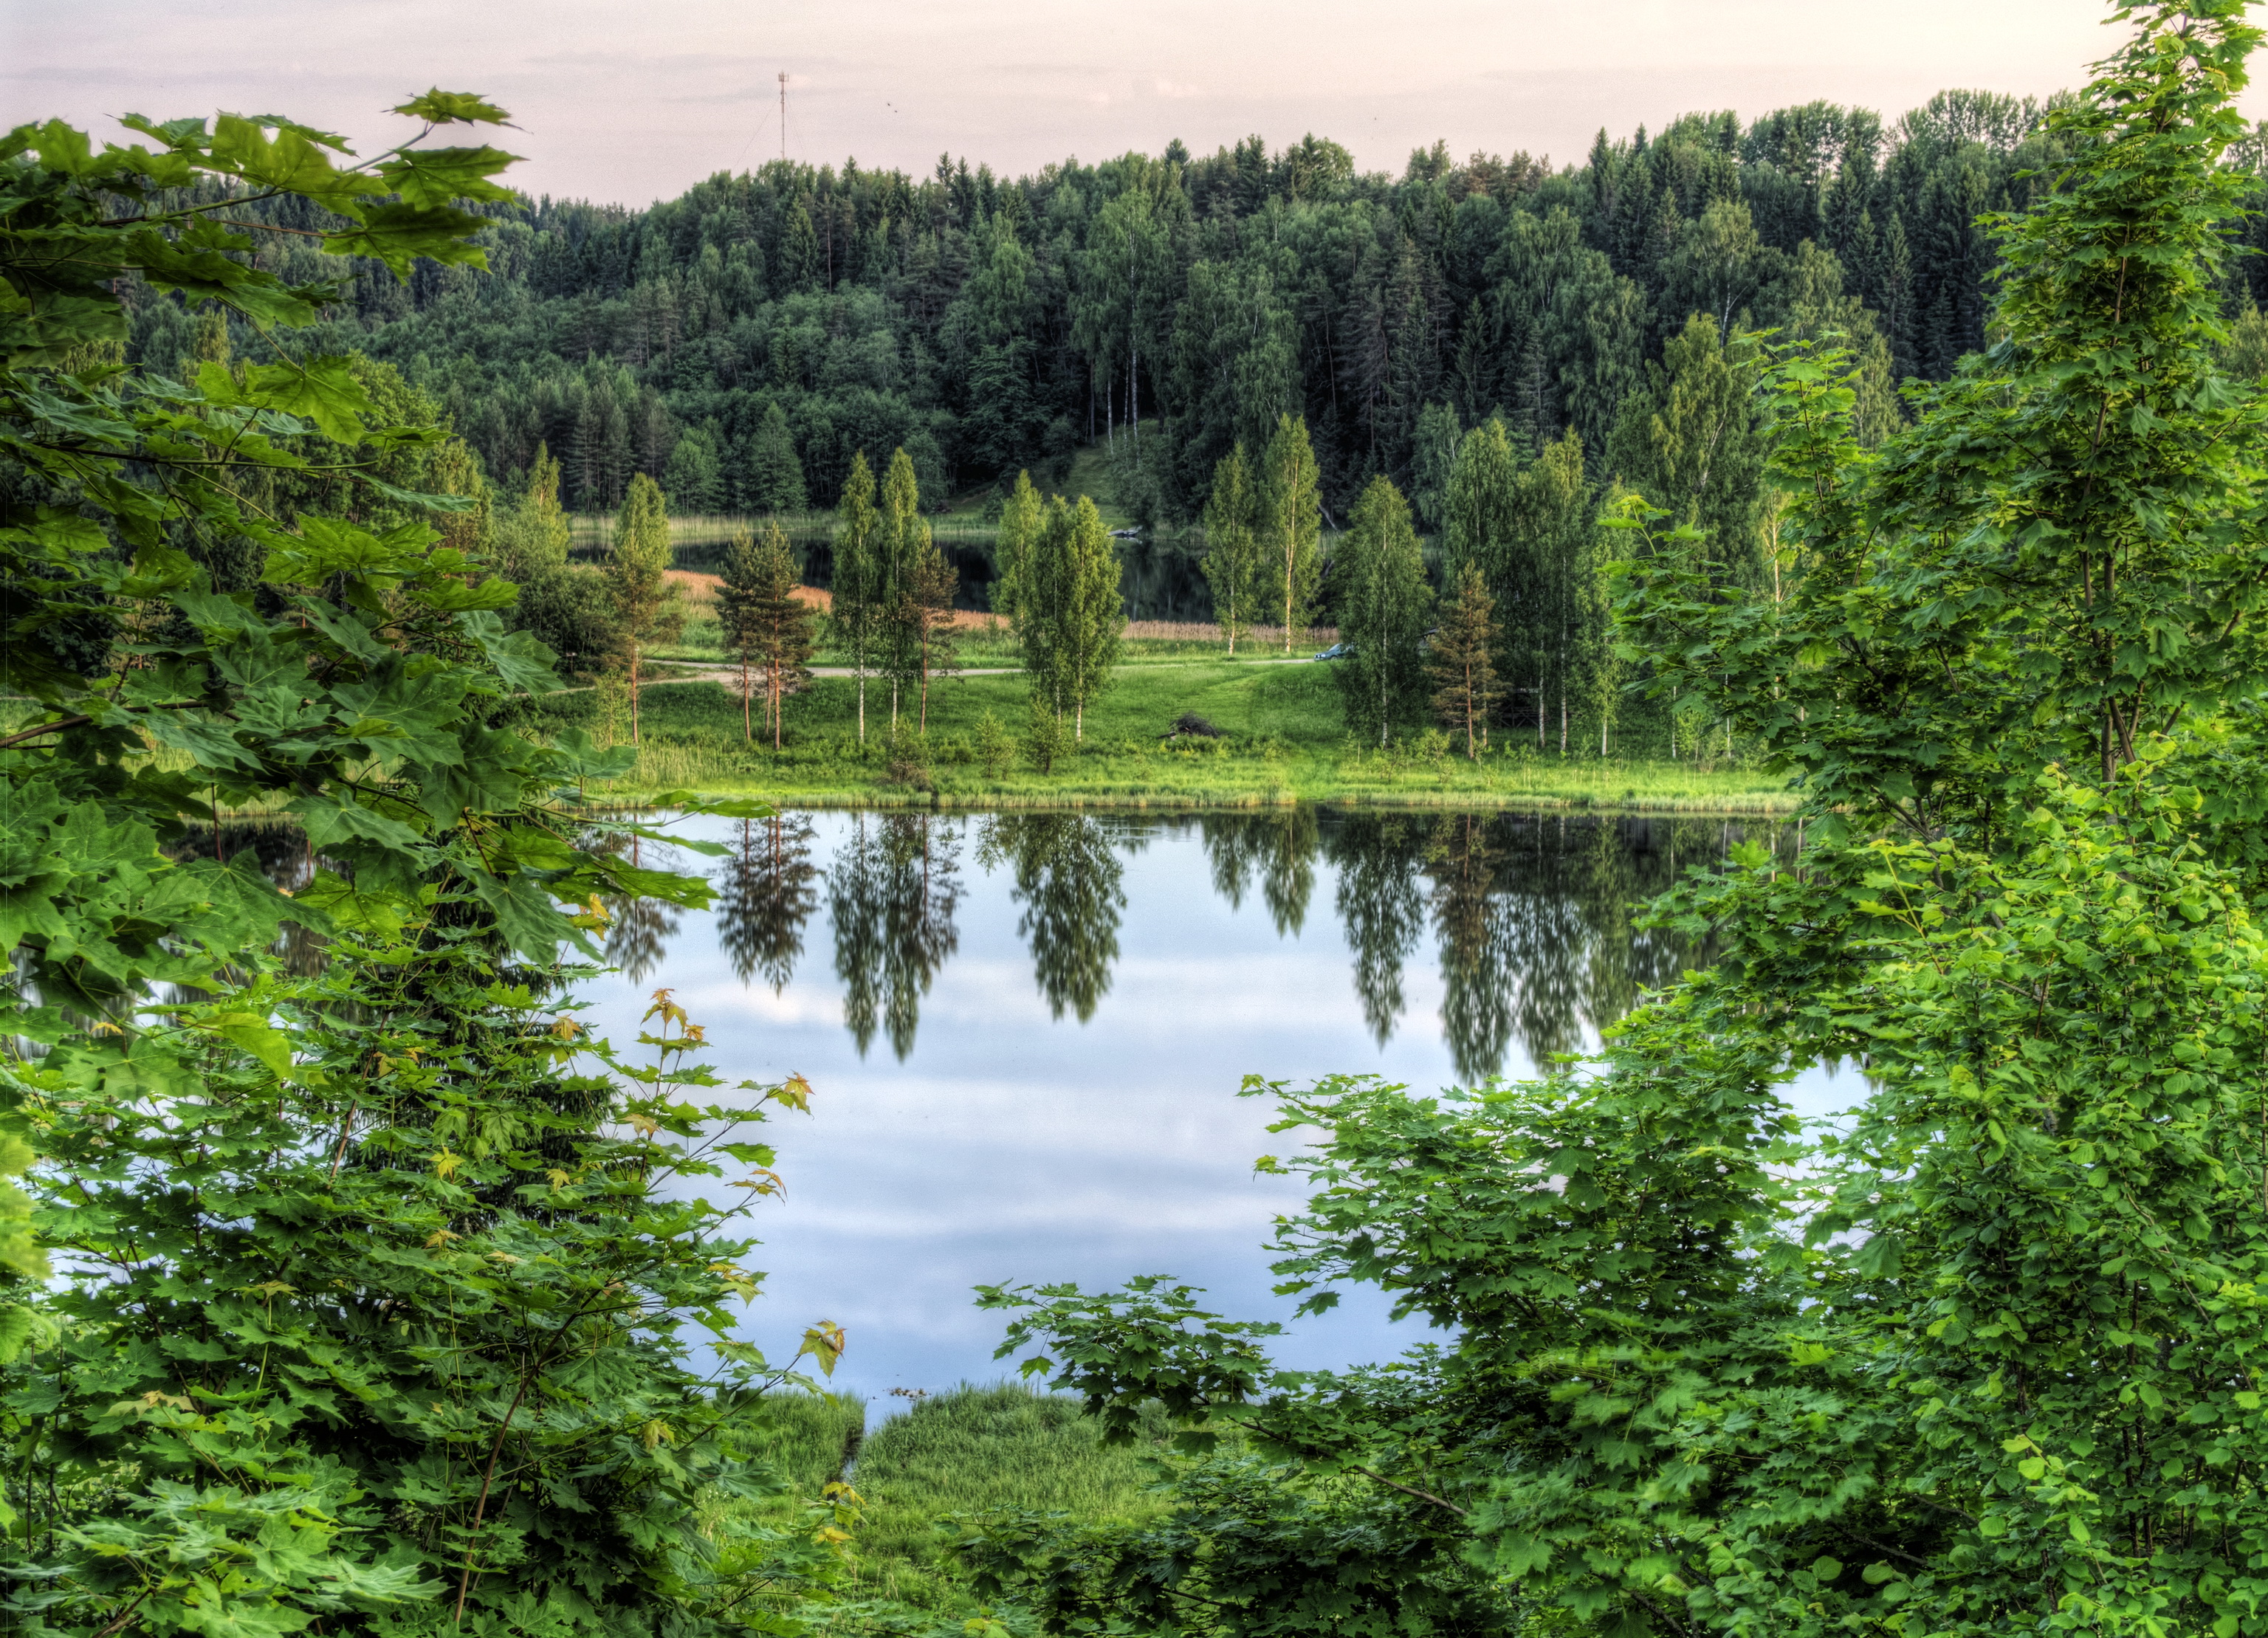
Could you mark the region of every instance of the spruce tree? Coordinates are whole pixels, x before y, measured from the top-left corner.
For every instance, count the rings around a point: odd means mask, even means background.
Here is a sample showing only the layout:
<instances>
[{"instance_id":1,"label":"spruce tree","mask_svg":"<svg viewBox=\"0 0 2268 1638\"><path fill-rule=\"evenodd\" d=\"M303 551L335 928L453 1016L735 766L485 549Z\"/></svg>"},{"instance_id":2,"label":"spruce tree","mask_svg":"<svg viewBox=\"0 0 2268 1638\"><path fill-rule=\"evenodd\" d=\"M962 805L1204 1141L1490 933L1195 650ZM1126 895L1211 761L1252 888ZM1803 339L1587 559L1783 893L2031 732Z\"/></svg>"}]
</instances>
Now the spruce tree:
<instances>
[{"instance_id":1,"label":"spruce tree","mask_svg":"<svg viewBox=\"0 0 2268 1638\"><path fill-rule=\"evenodd\" d=\"M750 510L772 514L802 512L808 503L804 474L786 415L777 400L769 403L750 442L745 487Z\"/></svg>"},{"instance_id":2,"label":"spruce tree","mask_svg":"<svg viewBox=\"0 0 2268 1638\"><path fill-rule=\"evenodd\" d=\"M865 737L865 679L880 636L881 603L879 556L880 515L875 503L876 486L863 449L856 453L842 494L833 545L829 620L836 642L850 659L856 679L858 733L862 745Z\"/></svg>"},{"instance_id":3,"label":"spruce tree","mask_svg":"<svg viewBox=\"0 0 2268 1638\"><path fill-rule=\"evenodd\" d=\"M1228 654L1233 657L1237 636L1250 628L1258 599L1262 564L1255 518L1256 497L1243 443L1240 442L1215 466L1212 487L1203 515L1207 547L1202 567L1211 592L1216 621L1226 635Z\"/></svg>"},{"instance_id":4,"label":"spruce tree","mask_svg":"<svg viewBox=\"0 0 2268 1638\"><path fill-rule=\"evenodd\" d=\"M632 745L639 744L639 700L642 657L648 646L674 640L681 629L684 616L675 585L666 578L673 562L665 494L651 478L641 472L633 477L617 519L607 576L616 619L618 651L627 666Z\"/></svg>"},{"instance_id":5,"label":"spruce tree","mask_svg":"<svg viewBox=\"0 0 2268 1638\"><path fill-rule=\"evenodd\" d=\"M1349 528L1336 554L1333 577L1341 641L1353 650L1336 668L1351 729L1366 737L1373 731L1383 746L1392 724L1408 714L1424 672L1422 645L1431 605L1422 555L1406 502L1389 480L1373 478L1351 511Z\"/></svg>"},{"instance_id":6,"label":"spruce tree","mask_svg":"<svg viewBox=\"0 0 2268 1638\"><path fill-rule=\"evenodd\" d=\"M1476 760L1479 750L1486 747L1488 722L1500 693L1491 657L1497 636L1492 615L1494 604L1478 569L1469 563L1463 569L1454 598L1445 611L1426 658L1426 672L1434 689L1430 704L1443 724L1463 734L1469 758Z\"/></svg>"},{"instance_id":7,"label":"spruce tree","mask_svg":"<svg viewBox=\"0 0 2268 1638\"><path fill-rule=\"evenodd\" d=\"M743 705L744 742L753 743L752 708L753 678L757 643L758 614L765 582L762 557L753 533L744 526L737 529L729 541L715 598L724 649L738 657Z\"/></svg>"},{"instance_id":8,"label":"spruce tree","mask_svg":"<svg viewBox=\"0 0 2268 1638\"><path fill-rule=\"evenodd\" d=\"M769 717L776 752L782 745L784 698L809 679L808 661L814 648L813 610L799 594L801 578L790 542L777 522L773 520L751 555L755 592L752 608L753 650L765 673Z\"/></svg>"},{"instance_id":9,"label":"spruce tree","mask_svg":"<svg viewBox=\"0 0 2268 1638\"><path fill-rule=\"evenodd\" d=\"M1321 576L1319 474L1304 418L1282 415L1264 452L1257 478L1256 514L1270 607L1283 616L1285 652L1290 652L1296 630L1307 621Z\"/></svg>"}]
</instances>

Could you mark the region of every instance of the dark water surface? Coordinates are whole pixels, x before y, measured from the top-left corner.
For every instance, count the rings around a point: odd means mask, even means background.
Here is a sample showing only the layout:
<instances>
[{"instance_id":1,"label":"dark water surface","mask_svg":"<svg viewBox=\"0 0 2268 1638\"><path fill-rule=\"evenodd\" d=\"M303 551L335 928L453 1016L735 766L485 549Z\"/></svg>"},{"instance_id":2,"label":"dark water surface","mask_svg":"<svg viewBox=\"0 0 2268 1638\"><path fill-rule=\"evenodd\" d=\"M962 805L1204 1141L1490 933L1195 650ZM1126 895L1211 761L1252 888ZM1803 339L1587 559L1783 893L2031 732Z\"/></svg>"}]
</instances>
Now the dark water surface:
<instances>
[{"instance_id":1,"label":"dark water surface","mask_svg":"<svg viewBox=\"0 0 2268 1638\"><path fill-rule=\"evenodd\" d=\"M684 820L672 832L730 846L725 860L680 852L671 863L709 870L719 892L708 913L620 907L608 956L624 970L584 988L591 1025L627 1043L651 991L666 986L707 1032L713 1065L730 1080L808 1076L813 1113L777 1116L767 1127L788 1192L757 1213L767 1294L749 1311L747 1339L784 1358L806 1323L835 1319L850 1337L836 1383L870 1395L993 1377L1001 1320L970 1305L976 1282L1079 1281L1092 1289L1142 1273L1166 1273L1211 1289L1217 1306L1243 1317L1289 1318L1290 1304L1271 1295L1264 1245L1273 1217L1302 1203L1298 1180L1253 1172L1255 1157L1296 1150L1298 1134L1268 1134L1269 1102L1236 1095L1246 1073L1301 1083L1334 1072L1375 1073L1425 1090L1530 1072L1553 1053L1584 1049L1641 994L1709 959L1687 939L1633 928L1632 906L1744 836L1792 848L1793 831L1712 820L1345 814L1304 810L1204 818L795 814L773 821ZM1418 1326L1389 1326L1375 1294L1356 1291L1330 1316L1300 1322L1278 1354L1289 1365L1336 1365L1384 1356L1420 1338ZM1797 1091L1808 1113L1836 1102L1823 1081Z\"/></svg>"}]
</instances>

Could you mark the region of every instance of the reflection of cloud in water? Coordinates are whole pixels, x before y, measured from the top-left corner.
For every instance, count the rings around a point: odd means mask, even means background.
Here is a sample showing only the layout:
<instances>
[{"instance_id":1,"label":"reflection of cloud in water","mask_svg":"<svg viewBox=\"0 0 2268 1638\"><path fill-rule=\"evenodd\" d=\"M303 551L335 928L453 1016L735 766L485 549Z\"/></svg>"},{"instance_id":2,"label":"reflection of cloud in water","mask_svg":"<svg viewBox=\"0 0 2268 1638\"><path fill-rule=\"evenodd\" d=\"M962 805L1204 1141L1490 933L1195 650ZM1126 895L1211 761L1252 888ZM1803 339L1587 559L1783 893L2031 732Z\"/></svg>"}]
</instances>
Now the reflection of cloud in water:
<instances>
[{"instance_id":1,"label":"reflection of cloud in water","mask_svg":"<svg viewBox=\"0 0 2268 1638\"><path fill-rule=\"evenodd\" d=\"M1718 856L1721 826L1330 815L1169 820L1052 815L993 826L929 815L807 815L792 839L715 820L688 826L735 847L740 879L717 912L688 914L643 984L612 977L589 987L593 1025L629 1039L645 991L666 984L709 1030L712 1063L728 1082L806 1073L815 1088L812 1115L781 1114L765 1126L789 1194L756 1212L751 1266L771 1271L744 1334L784 1354L804 1325L823 1315L850 1326L852 1345L836 1380L861 1392L992 1377L1000 1320L969 1305L973 1283L1077 1280L1091 1288L1160 1272L1209 1287L1225 1311L1289 1319L1292 1304L1271 1294L1264 1246L1273 1218L1302 1203L1298 1180L1253 1173L1256 1156L1297 1152L1302 1135L1267 1133L1272 1105L1234 1095L1247 1071L1300 1083L1336 1071L1377 1073L1429 1091L1475 1067L1528 1074L1531 1052L1586 1044L1639 989L1706 959L1683 943L1631 930L1628 904L1668 885L1674 869ZM1278 1357L1307 1367L1381 1357L1427 1334L1420 1325L1387 1326L1385 1301L1366 1289L1328 1316L1299 1321ZM1844 1106L1860 1085L1803 1076L1790 1098L1808 1114ZM766 905L764 879L787 882L796 902ZM847 1022L893 1044L863 1054Z\"/></svg>"}]
</instances>

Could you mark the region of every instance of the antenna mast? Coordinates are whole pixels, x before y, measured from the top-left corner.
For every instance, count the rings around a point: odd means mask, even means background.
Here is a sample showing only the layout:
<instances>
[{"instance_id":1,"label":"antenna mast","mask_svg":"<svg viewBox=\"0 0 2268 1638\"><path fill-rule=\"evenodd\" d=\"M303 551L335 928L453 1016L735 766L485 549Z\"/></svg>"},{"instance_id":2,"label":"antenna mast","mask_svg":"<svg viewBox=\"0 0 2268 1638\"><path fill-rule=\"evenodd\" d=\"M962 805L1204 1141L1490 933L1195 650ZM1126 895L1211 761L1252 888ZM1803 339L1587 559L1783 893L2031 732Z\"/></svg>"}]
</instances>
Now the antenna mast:
<instances>
[{"instance_id":1,"label":"antenna mast","mask_svg":"<svg viewBox=\"0 0 2268 1638\"><path fill-rule=\"evenodd\" d=\"M781 158L784 164L787 158L786 130L786 95L788 75L785 71L780 71L777 77L779 85Z\"/></svg>"}]
</instances>

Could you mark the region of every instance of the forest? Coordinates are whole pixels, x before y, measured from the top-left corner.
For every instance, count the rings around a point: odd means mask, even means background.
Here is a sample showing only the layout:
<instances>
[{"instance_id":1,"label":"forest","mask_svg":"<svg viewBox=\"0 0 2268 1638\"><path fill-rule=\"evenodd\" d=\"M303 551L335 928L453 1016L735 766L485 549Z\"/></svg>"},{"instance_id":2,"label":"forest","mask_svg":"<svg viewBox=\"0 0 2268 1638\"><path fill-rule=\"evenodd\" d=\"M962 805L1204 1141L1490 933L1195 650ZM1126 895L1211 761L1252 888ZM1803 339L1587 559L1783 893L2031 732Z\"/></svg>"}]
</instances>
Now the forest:
<instances>
[{"instance_id":1,"label":"forest","mask_svg":"<svg viewBox=\"0 0 2268 1638\"><path fill-rule=\"evenodd\" d=\"M1182 149L1055 166L1016 180L944 157L931 175L779 162L711 180L644 210L516 195L476 204L485 267L421 262L404 283L369 257L345 263L297 237L263 246L263 260L291 284L342 277L346 290L306 343L388 363L438 406L500 488L517 494L548 447L570 510L611 513L642 472L688 513L831 510L857 454L908 450L924 497L1008 483L1024 467L1058 486L1072 451L1099 439L1121 454L1113 478L1140 521L1189 525L1201 516L1217 464L1240 439L1256 452L1285 413L1306 421L1329 518L1342 522L1371 477L1387 475L1411 499L1421 531L1438 530L1454 440L1498 416L1530 456L1572 429L1594 488L1611 475L1649 491L1683 477L1680 452L1725 411L1724 350L1749 330L1844 337L1864 367L1860 436L1873 443L1905 418L1898 383L1942 380L1985 342L1997 252L1988 217L2023 209L2061 156L2038 104L1950 91L1896 118L1819 102L1752 118L1692 114L1595 144L1580 161L1420 151L1399 176L1357 173L1344 148L1312 136L1273 153L1258 136L1201 158ZM1719 535L1752 535L1763 502L1760 446L1743 426L1696 496ZM179 302L134 290L128 358L166 372L200 357L194 319ZM2222 274L2233 312L2268 289L2260 260L2232 256ZM284 225L316 224L304 202L262 202ZM2257 171L2261 144L2248 134L2231 162ZM235 319L235 350L259 356L260 338ZM2268 231L2246 216L2231 231L2249 246Z\"/></svg>"},{"instance_id":2,"label":"forest","mask_svg":"<svg viewBox=\"0 0 2268 1638\"><path fill-rule=\"evenodd\" d=\"M438 88L400 104L404 140L372 156L287 119L128 119L123 146L51 121L0 136L0 1617L33 1638L1421 1638L2268 1635L2268 937L2250 920L2268 892L2268 408L2253 296L2260 139L2237 107L2263 37L2242 0L2121 0L2084 89L2031 107L1949 97L1890 129L1834 109L1675 124L1568 169L1421 156L1400 182L1359 178L1327 143L1131 162L1008 185L955 164L929 180L783 169L619 217L512 195L503 107ZM875 1432L828 1387L852 1339L833 1320L765 1304L754 1213L787 1186L766 1123L826 1105L800 1073L728 1083L708 1028L666 987L621 1039L591 1028L587 987L725 892L732 959L775 970L818 907L772 804L674 789L630 812L603 798L640 755L640 671L672 623L668 497L777 511L841 494L836 640L876 645L856 709L920 723L954 628L923 496L990 485L1039 748L1062 755L1120 638L1101 511L1024 481L1099 437L1160 528L1207 514L1208 557L1266 542L1296 603L1324 513L1341 519L1341 613L1402 645L1341 671L1350 721L1408 687L1435 525L1446 607L1424 659L1476 760L1497 704L1491 611L1527 595L1489 509L1527 496L1606 542L1597 679L1692 714L1787 788L1794 839L1732 837L1646 876L1562 854L1592 932L1648 891L1649 963L1564 965L1535 1012L1462 986L1456 1087L1246 1076L1280 1139L1257 1171L1304 1185L1261 1254L1304 1317L1361 1288L1433 1334L1394 1357L1326 1370L1288 1363L1283 1329L1157 1272L1103 1289L1011 1276L975 1291L1026 1384L948 1395ZM1449 951L1544 930L1515 826L1454 815L1405 845L1354 826L1335 845L1364 1023L1382 1037L1430 897ZM858 1044L911 1042L928 977L951 952L952 836L917 813L853 830L828 906ZM1035 809L981 820L977 848L1011 877L1040 999L1077 1013L1108 985L1116 923L1103 826ZM567 503L618 509L608 586L633 744L546 715L563 657L521 619L511 553L563 547ZM1317 858L1295 815L1200 837L1217 892L1301 916ZM769 527L721 578L778 676L809 657L788 540ZM1491 1062L1634 1001L1589 1051L1507 1081ZM1844 1065L1858 1090L1839 1115L1800 1116L1791 1081ZM970 1423L1022 1427L1016 1462L968 1461ZM745 825L737 846L671 833L682 817Z\"/></svg>"}]
</instances>

